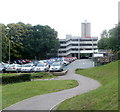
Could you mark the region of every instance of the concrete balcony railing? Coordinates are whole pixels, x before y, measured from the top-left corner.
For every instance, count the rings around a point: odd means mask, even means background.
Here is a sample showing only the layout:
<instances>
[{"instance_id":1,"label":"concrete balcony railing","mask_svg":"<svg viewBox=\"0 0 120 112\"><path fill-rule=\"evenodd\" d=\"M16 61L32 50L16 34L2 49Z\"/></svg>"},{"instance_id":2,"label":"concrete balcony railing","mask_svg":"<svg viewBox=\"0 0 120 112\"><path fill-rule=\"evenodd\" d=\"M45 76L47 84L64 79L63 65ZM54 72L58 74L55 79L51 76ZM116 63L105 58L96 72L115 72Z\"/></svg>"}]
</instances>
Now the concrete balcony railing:
<instances>
[{"instance_id":1,"label":"concrete balcony railing","mask_svg":"<svg viewBox=\"0 0 120 112\"><path fill-rule=\"evenodd\" d=\"M82 49L80 48L84 49L88 49L86 48L92 49L93 48L94 49L98 47L96 46L91 47L93 46L78 46L80 47L76 46L78 47L74 46L70 46L66 48L60 48L59 51L67 51L71 49Z\"/></svg>"},{"instance_id":2,"label":"concrete balcony railing","mask_svg":"<svg viewBox=\"0 0 120 112\"><path fill-rule=\"evenodd\" d=\"M76 54L80 53L84 54L85 53L94 53L99 51L97 50L82 50L80 51L69 51L65 53L58 53L59 56L67 56L73 53L77 53Z\"/></svg>"},{"instance_id":3,"label":"concrete balcony railing","mask_svg":"<svg viewBox=\"0 0 120 112\"><path fill-rule=\"evenodd\" d=\"M70 41L65 44L61 44L60 46L67 46L73 44L79 44L79 42L77 41ZM90 41L80 41L80 44L97 44L97 41L92 41L94 42Z\"/></svg>"}]
</instances>

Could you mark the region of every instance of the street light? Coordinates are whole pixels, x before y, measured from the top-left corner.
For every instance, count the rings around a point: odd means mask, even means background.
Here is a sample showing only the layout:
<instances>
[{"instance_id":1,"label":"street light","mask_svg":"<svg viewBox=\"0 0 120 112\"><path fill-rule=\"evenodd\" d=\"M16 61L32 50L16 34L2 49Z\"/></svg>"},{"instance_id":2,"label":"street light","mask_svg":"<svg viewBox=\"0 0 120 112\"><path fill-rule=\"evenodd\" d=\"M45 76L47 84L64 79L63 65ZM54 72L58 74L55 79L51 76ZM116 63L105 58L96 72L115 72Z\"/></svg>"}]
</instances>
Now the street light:
<instances>
[{"instance_id":1,"label":"street light","mask_svg":"<svg viewBox=\"0 0 120 112\"><path fill-rule=\"evenodd\" d=\"M2 26L0 24L0 62L2 62Z\"/></svg>"},{"instance_id":2,"label":"street light","mask_svg":"<svg viewBox=\"0 0 120 112\"><path fill-rule=\"evenodd\" d=\"M10 46L11 48L10 39L9 41L9 64L10 62Z\"/></svg>"},{"instance_id":3,"label":"street light","mask_svg":"<svg viewBox=\"0 0 120 112\"><path fill-rule=\"evenodd\" d=\"M13 39L13 37L11 37L10 36L9 41L9 64L11 60L11 51L10 53L11 45L11 40L10 39ZM9 35L9 27L5 28L8 30L7 33L8 37Z\"/></svg>"}]
</instances>

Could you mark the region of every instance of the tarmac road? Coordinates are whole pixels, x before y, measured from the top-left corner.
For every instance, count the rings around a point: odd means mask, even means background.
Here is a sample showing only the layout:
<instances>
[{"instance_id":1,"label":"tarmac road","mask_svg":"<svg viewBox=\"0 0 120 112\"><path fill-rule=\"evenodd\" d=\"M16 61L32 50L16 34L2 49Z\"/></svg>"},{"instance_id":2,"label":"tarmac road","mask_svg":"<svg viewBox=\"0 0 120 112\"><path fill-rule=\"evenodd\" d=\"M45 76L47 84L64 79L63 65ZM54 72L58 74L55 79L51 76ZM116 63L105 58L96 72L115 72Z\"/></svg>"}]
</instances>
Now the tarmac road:
<instances>
[{"instance_id":1,"label":"tarmac road","mask_svg":"<svg viewBox=\"0 0 120 112\"><path fill-rule=\"evenodd\" d=\"M76 68L89 68L95 66L92 64L94 64L92 60L90 59L80 59L82 60L77 60L70 64L68 67L69 70L67 74L63 76L58 76L57 78L53 79L50 80L77 80L79 84L80 85L76 87L71 89L61 91L53 93L46 94L42 95L35 96L28 99L22 101L10 106L10 107L5 108L4 110L49 110L53 109L56 105L67 99L77 95L83 94L84 93L95 89L99 87L100 85L101 84L97 81L93 79L79 75L74 72Z\"/></svg>"}]
</instances>

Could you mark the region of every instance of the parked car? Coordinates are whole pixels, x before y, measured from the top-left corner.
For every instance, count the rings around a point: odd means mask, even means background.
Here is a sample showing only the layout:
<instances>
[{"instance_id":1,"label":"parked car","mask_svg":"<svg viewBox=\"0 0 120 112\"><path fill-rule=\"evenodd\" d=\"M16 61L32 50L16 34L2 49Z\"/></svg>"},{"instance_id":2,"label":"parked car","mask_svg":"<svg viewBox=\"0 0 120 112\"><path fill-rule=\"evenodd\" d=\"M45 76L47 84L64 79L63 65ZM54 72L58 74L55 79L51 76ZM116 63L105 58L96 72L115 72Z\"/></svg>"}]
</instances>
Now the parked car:
<instances>
[{"instance_id":1,"label":"parked car","mask_svg":"<svg viewBox=\"0 0 120 112\"><path fill-rule=\"evenodd\" d=\"M5 72L21 72L21 65L17 64L10 64L6 67Z\"/></svg>"},{"instance_id":2,"label":"parked car","mask_svg":"<svg viewBox=\"0 0 120 112\"><path fill-rule=\"evenodd\" d=\"M31 62L31 64L26 64L22 65L21 70L21 72L33 72L34 70L34 66Z\"/></svg>"},{"instance_id":3,"label":"parked car","mask_svg":"<svg viewBox=\"0 0 120 112\"><path fill-rule=\"evenodd\" d=\"M3 73L7 72L6 71L6 68L10 65L7 63L3 63L4 69L3 68Z\"/></svg>"},{"instance_id":4,"label":"parked car","mask_svg":"<svg viewBox=\"0 0 120 112\"><path fill-rule=\"evenodd\" d=\"M30 60L24 59L19 59L21 60L16 60L11 63L20 64L26 64L32 62Z\"/></svg>"},{"instance_id":5,"label":"parked car","mask_svg":"<svg viewBox=\"0 0 120 112\"><path fill-rule=\"evenodd\" d=\"M4 66L1 62L0 64L0 73L3 72L4 68Z\"/></svg>"},{"instance_id":6,"label":"parked car","mask_svg":"<svg viewBox=\"0 0 120 112\"><path fill-rule=\"evenodd\" d=\"M33 61L27 64L34 64L32 65L37 66L38 63L39 65L39 61Z\"/></svg>"},{"instance_id":7,"label":"parked car","mask_svg":"<svg viewBox=\"0 0 120 112\"><path fill-rule=\"evenodd\" d=\"M69 61L65 58L63 57L58 60L61 61L64 65L68 65L69 63Z\"/></svg>"},{"instance_id":8,"label":"parked car","mask_svg":"<svg viewBox=\"0 0 120 112\"><path fill-rule=\"evenodd\" d=\"M62 63L60 62L53 62L50 67L49 70L50 72L63 71L63 67L64 67Z\"/></svg>"},{"instance_id":9,"label":"parked car","mask_svg":"<svg viewBox=\"0 0 120 112\"><path fill-rule=\"evenodd\" d=\"M44 71L44 72L49 70L49 65L45 63L39 63L38 65L34 67L34 72L39 72Z\"/></svg>"}]
</instances>

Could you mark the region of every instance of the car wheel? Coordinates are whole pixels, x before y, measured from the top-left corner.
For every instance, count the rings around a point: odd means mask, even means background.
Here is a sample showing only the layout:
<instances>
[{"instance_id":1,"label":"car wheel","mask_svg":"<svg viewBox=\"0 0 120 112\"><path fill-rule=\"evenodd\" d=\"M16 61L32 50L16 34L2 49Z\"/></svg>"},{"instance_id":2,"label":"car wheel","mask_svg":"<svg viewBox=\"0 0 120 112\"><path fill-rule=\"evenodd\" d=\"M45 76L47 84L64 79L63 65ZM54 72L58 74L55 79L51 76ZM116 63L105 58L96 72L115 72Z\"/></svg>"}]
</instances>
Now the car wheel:
<instances>
[{"instance_id":1,"label":"car wheel","mask_svg":"<svg viewBox=\"0 0 120 112\"><path fill-rule=\"evenodd\" d=\"M63 70L64 69L61 69L61 73Z\"/></svg>"},{"instance_id":2,"label":"car wheel","mask_svg":"<svg viewBox=\"0 0 120 112\"><path fill-rule=\"evenodd\" d=\"M16 70L16 73L19 73L19 70Z\"/></svg>"}]
</instances>

